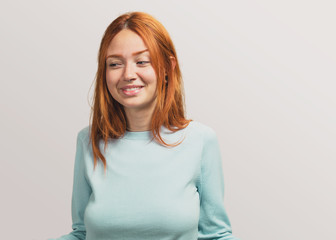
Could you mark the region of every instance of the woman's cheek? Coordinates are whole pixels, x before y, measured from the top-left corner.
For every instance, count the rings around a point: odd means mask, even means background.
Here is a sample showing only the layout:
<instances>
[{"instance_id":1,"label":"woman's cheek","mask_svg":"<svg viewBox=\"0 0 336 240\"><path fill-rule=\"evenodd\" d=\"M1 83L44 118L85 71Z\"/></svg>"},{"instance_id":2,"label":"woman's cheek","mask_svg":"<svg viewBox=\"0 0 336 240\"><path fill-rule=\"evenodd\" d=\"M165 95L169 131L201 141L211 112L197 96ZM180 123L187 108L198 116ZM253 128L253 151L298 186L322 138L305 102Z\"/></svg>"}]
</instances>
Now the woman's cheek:
<instances>
[{"instance_id":1,"label":"woman's cheek","mask_svg":"<svg viewBox=\"0 0 336 240\"><path fill-rule=\"evenodd\" d=\"M148 69L144 71L143 71L140 76L141 76L142 79L148 82L155 82L156 80L156 75L154 69Z\"/></svg>"}]
</instances>

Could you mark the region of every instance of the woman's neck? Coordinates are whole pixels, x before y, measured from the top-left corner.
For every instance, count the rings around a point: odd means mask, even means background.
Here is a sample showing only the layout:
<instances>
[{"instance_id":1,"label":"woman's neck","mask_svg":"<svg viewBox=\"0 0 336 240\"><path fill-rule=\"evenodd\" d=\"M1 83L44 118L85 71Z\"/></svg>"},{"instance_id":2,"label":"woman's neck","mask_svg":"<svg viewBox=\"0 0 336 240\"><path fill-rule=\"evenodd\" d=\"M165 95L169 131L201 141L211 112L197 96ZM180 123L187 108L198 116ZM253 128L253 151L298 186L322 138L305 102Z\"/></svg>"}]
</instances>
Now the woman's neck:
<instances>
[{"instance_id":1,"label":"woman's neck","mask_svg":"<svg viewBox=\"0 0 336 240\"><path fill-rule=\"evenodd\" d=\"M125 111L127 119L127 130L130 131L134 132L141 131L147 131L151 130L151 121L154 110L154 108L148 109L133 109L125 108Z\"/></svg>"}]
</instances>

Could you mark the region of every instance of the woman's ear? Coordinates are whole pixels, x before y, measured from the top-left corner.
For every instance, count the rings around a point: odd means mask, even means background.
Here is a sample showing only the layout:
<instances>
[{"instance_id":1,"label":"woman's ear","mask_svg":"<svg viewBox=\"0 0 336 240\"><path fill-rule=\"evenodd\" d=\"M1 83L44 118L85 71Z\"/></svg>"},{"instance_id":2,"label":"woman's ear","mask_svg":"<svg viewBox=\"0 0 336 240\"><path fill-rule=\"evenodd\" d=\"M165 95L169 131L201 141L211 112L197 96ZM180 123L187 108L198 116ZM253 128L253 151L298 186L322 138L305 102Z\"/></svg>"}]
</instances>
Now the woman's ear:
<instances>
[{"instance_id":1,"label":"woman's ear","mask_svg":"<svg viewBox=\"0 0 336 240\"><path fill-rule=\"evenodd\" d=\"M172 72L174 70L176 65L176 61L175 57L171 56L170 57L171 64L172 68ZM165 80L166 84L168 81L168 77L166 71L165 73Z\"/></svg>"},{"instance_id":2,"label":"woman's ear","mask_svg":"<svg viewBox=\"0 0 336 240\"><path fill-rule=\"evenodd\" d=\"M172 70L174 70L176 65L176 61L175 57L171 56L170 55L170 59L172 66Z\"/></svg>"}]
</instances>

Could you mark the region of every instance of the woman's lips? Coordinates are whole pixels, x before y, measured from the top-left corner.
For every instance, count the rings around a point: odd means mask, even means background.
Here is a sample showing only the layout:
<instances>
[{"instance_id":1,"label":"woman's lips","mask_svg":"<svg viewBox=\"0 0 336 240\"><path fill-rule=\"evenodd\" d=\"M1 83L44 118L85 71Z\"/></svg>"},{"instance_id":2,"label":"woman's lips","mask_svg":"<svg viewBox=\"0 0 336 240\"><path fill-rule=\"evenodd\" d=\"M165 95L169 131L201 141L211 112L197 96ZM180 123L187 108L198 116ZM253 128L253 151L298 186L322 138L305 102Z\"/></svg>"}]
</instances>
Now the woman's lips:
<instances>
[{"instance_id":1,"label":"woman's lips","mask_svg":"<svg viewBox=\"0 0 336 240\"><path fill-rule=\"evenodd\" d=\"M129 88L122 88L121 90L124 94L128 96L132 96L137 94L141 92L143 88L143 86L139 87Z\"/></svg>"}]
</instances>

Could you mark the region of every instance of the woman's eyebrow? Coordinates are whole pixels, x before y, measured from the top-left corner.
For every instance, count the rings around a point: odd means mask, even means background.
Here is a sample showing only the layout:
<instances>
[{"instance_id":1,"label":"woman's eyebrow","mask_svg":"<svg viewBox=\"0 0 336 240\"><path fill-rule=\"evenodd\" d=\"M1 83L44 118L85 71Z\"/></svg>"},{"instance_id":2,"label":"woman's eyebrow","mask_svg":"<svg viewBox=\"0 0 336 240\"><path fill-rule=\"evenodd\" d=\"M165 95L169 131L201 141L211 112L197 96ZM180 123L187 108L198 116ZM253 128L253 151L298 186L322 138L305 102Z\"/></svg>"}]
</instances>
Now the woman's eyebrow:
<instances>
[{"instance_id":1,"label":"woman's eyebrow","mask_svg":"<svg viewBox=\"0 0 336 240\"><path fill-rule=\"evenodd\" d=\"M132 53L132 56L140 55L141 54L149 50L147 49L146 49ZM113 54L108 56L107 55L106 59L109 58L115 57L116 58L122 58L122 55L118 54Z\"/></svg>"}]
</instances>

